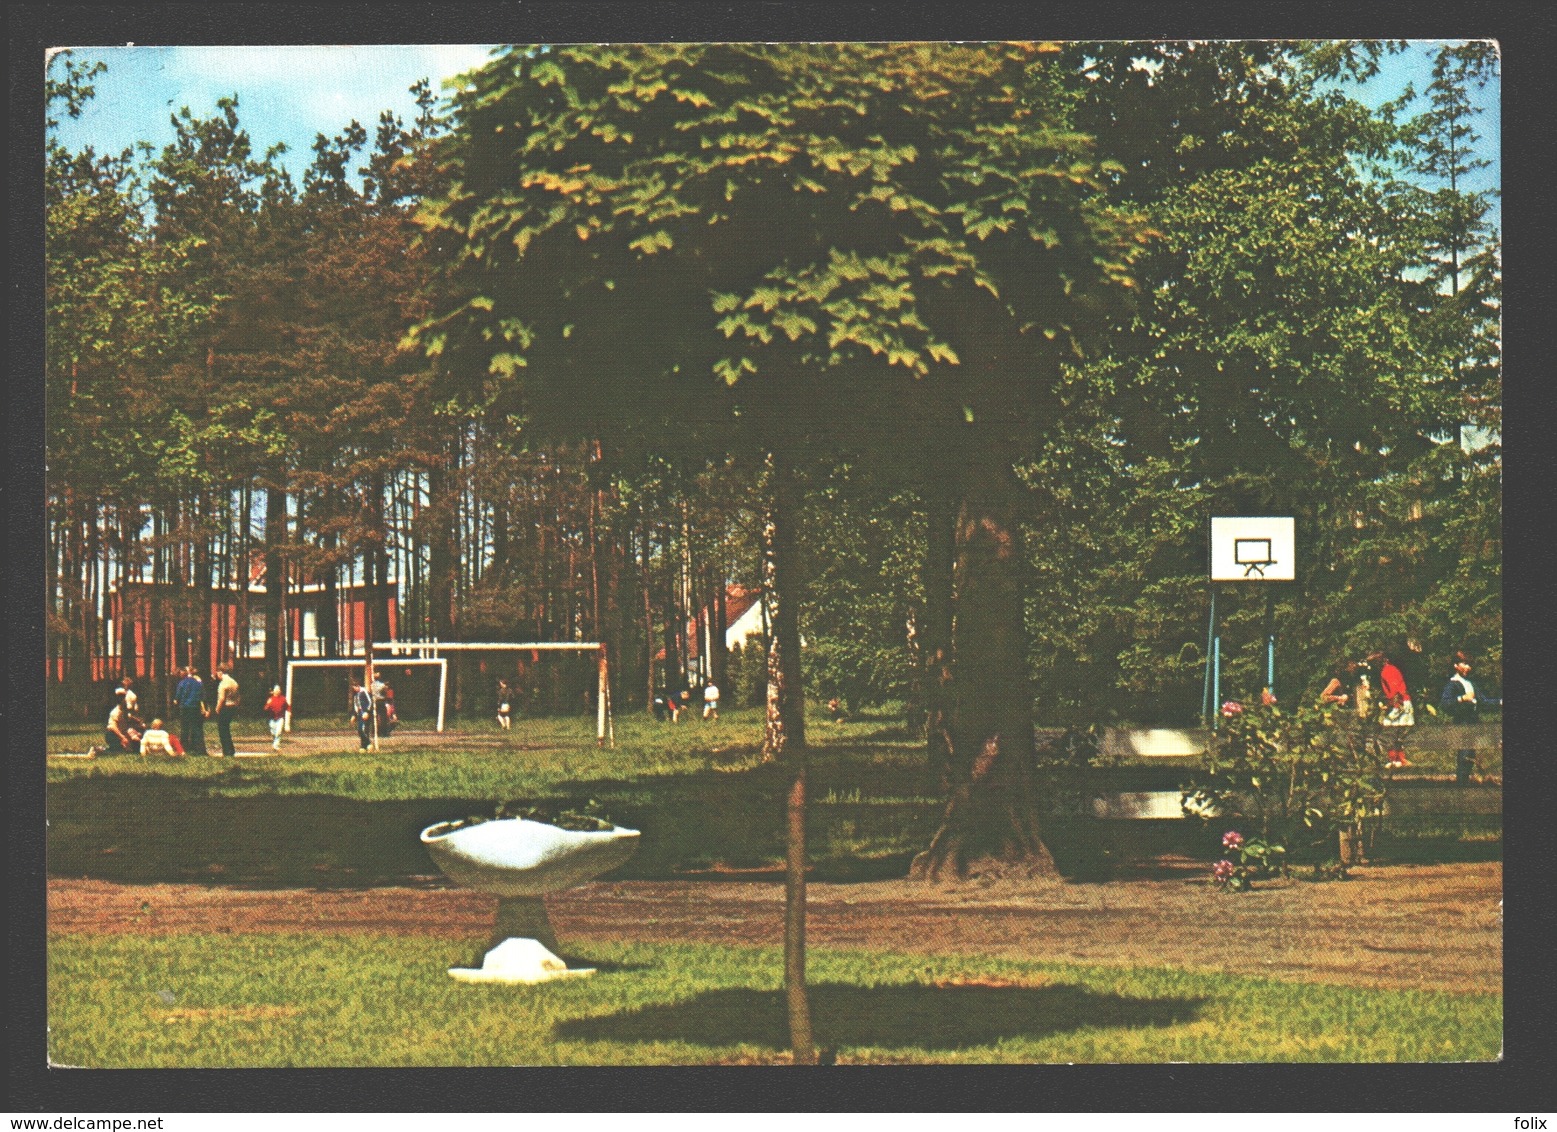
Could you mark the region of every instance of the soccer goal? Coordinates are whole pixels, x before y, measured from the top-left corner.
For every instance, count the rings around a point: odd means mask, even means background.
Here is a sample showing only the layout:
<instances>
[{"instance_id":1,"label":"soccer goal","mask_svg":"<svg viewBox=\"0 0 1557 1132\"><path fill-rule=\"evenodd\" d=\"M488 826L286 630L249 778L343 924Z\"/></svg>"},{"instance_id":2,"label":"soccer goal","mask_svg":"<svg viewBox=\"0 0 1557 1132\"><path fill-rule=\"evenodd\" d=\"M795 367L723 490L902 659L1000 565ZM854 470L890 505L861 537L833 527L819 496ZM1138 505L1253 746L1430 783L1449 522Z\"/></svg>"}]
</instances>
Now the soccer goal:
<instances>
[{"instance_id":1,"label":"soccer goal","mask_svg":"<svg viewBox=\"0 0 1557 1132\"><path fill-rule=\"evenodd\" d=\"M586 661L592 656L594 663L593 682L598 746L614 746L614 723L610 700L609 666L606 646L601 642L455 642L433 641L392 641L372 644L374 662L386 672L413 659L449 661L444 653L511 655L551 653L580 654ZM445 713L447 683L445 667L445 679L440 694L439 707L440 731Z\"/></svg>"},{"instance_id":2,"label":"soccer goal","mask_svg":"<svg viewBox=\"0 0 1557 1132\"><path fill-rule=\"evenodd\" d=\"M285 717L284 730L292 731L294 713L301 703L303 717L333 717L350 711L345 686L346 677L355 673L366 682L370 663L366 658L300 659L287 661L285 695L292 708ZM448 663L446 659L422 657L394 657L394 663L408 670L417 669L425 673L424 682L430 684L436 680L436 697L424 694L416 698L436 704L436 730L441 733L445 727L445 707L447 699ZM331 669L343 672L338 684L327 679L298 681L298 671L306 673ZM399 695L404 696L408 689L401 687Z\"/></svg>"},{"instance_id":3,"label":"soccer goal","mask_svg":"<svg viewBox=\"0 0 1557 1132\"><path fill-rule=\"evenodd\" d=\"M392 641L373 643L367 657L293 660L287 664L286 695L294 710L287 715L286 730L291 731L293 711L305 717L333 715L345 705L345 674L336 686L328 679L308 676L309 670L336 670L359 673L366 684L375 676L396 682L398 714L407 719L417 709L407 708L410 700L423 703L431 699L431 678L436 675L436 731L444 732L448 713L451 658L444 653L510 655L552 653L593 654L592 684L599 746L614 745L614 722L611 710L607 650L601 642L480 642ZM414 678L417 685L408 697L401 692ZM425 674L414 669L434 669Z\"/></svg>"}]
</instances>

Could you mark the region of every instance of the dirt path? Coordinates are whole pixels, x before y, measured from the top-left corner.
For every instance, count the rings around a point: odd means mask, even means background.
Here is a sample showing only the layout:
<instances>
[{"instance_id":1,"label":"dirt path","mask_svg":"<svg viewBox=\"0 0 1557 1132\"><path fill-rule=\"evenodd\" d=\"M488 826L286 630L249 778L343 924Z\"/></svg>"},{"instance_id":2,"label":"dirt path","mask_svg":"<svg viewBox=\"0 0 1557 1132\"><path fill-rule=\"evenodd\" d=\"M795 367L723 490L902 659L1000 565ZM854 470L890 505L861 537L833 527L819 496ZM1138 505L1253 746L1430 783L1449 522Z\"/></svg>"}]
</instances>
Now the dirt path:
<instances>
[{"instance_id":1,"label":"dirt path","mask_svg":"<svg viewBox=\"0 0 1557 1132\"><path fill-rule=\"evenodd\" d=\"M809 885L809 939L813 946L973 954L1095 963L1146 964L1355 985L1501 993L1501 864L1490 863L1363 868L1348 882L1319 884L1294 879L1242 894L1215 893L1199 876L1080 885L1028 880L931 887L901 881ZM493 926L494 899L437 884L363 889L263 890L190 885L129 886L90 880L51 879L48 884L50 930L71 933L141 932L368 931L478 938ZM563 941L624 940L770 945L781 942L782 887L771 882L699 881L593 883L549 900L553 924Z\"/></svg>"}]
</instances>

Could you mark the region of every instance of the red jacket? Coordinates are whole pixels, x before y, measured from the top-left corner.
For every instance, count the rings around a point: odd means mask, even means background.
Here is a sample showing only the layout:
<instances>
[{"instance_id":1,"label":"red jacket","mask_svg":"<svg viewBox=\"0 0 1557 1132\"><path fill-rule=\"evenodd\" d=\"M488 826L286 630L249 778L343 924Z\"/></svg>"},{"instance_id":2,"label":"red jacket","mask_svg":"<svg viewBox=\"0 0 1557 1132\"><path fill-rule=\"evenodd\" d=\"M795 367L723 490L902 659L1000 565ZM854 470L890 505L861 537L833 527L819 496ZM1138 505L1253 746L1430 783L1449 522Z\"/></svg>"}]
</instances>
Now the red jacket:
<instances>
[{"instance_id":1,"label":"red jacket","mask_svg":"<svg viewBox=\"0 0 1557 1132\"><path fill-rule=\"evenodd\" d=\"M266 716L272 719L283 719L290 708L284 696L278 693L271 695L264 705L263 710Z\"/></svg>"},{"instance_id":2,"label":"red jacket","mask_svg":"<svg viewBox=\"0 0 1557 1132\"><path fill-rule=\"evenodd\" d=\"M1392 706L1400 706L1410 698L1406 682L1400 669L1391 662L1385 661L1381 667L1379 675L1382 697Z\"/></svg>"}]
</instances>

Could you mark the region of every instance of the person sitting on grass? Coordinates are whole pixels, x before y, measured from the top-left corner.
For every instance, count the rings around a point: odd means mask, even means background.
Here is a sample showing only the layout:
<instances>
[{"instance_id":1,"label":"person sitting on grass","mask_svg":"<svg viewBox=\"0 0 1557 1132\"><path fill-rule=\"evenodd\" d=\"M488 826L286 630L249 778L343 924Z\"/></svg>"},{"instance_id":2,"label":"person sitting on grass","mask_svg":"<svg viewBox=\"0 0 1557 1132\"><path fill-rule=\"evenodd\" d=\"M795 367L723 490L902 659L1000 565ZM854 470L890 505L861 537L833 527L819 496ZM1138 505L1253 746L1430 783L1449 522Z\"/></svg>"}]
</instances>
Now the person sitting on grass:
<instances>
[{"instance_id":1,"label":"person sitting on grass","mask_svg":"<svg viewBox=\"0 0 1557 1132\"><path fill-rule=\"evenodd\" d=\"M151 725L142 736L140 744L140 755L144 757L152 753L163 753L170 757L177 757L182 753L175 750L173 739L163 726L162 719L153 719Z\"/></svg>"},{"instance_id":2,"label":"person sitting on grass","mask_svg":"<svg viewBox=\"0 0 1557 1132\"><path fill-rule=\"evenodd\" d=\"M142 733L136 721L121 702L117 702L111 710L105 726L104 739L104 753L128 753L139 749Z\"/></svg>"}]
</instances>

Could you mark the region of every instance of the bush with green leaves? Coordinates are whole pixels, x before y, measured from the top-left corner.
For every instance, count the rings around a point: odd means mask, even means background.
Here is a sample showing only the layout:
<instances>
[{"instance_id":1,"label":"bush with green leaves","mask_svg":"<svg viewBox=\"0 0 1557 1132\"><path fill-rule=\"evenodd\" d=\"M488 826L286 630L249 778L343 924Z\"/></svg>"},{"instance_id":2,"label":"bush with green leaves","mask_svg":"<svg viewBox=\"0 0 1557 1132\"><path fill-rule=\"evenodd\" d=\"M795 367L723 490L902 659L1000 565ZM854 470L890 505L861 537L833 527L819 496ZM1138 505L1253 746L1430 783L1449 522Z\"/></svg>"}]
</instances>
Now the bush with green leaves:
<instances>
[{"instance_id":1,"label":"bush with green leaves","mask_svg":"<svg viewBox=\"0 0 1557 1132\"><path fill-rule=\"evenodd\" d=\"M1301 707L1291 712L1276 706L1258 706L1225 715L1214 735L1185 804L1189 810L1239 824L1248 842L1283 847L1295 859L1315 864L1334 857L1338 830L1361 832L1367 822L1382 816L1388 780L1378 725L1347 713Z\"/></svg>"}]
</instances>

